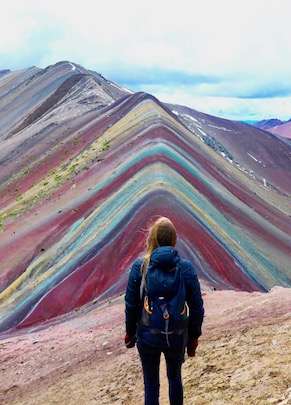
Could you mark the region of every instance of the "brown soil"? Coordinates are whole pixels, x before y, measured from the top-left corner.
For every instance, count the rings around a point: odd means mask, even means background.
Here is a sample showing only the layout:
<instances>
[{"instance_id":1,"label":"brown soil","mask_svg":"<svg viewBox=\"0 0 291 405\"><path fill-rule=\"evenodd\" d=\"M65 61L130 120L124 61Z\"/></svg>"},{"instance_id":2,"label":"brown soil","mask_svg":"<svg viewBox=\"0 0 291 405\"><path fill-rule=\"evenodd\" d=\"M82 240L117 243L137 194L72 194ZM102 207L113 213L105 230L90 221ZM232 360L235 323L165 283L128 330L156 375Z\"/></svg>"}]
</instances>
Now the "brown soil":
<instances>
[{"instance_id":1,"label":"brown soil","mask_svg":"<svg viewBox=\"0 0 291 405\"><path fill-rule=\"evenodd\" d=\"M69 318L64 316L61 322L49 323L46 328L35 328L0 340L1 375L0 382L0 404L42 405L53 404L79 405L88 404L123 404L130 405L143 403L143 382L140 362L136 348L126 349L123 344L124 326L124 305L122 296L88 312L82 310ZM277 287L267 294L226 291L207 293L204 297L206 316L203 331L196 357L187 358L183 366L184 395L186 405L227 404L279 404L284 405L291 404L291 314L291 290ZM162 355L160 404L168 404L165 363Z\"/></svg>"}]
</instances>

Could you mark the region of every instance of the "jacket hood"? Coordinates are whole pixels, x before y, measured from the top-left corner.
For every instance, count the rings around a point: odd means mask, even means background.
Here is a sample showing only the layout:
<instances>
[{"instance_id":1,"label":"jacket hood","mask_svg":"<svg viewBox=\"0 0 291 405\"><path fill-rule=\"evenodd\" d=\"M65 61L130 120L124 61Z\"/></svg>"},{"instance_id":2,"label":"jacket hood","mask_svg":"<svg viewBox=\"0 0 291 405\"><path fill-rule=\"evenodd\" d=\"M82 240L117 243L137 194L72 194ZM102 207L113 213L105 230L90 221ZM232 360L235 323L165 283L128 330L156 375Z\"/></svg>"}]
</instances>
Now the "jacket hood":
<instances>
[{"instance_id":1,"label":"jacket hood","mask_svg":"<svg viewBox=\"0 0 291 405\"><path fill-rule=\"evenodd\" d=\"M180 261L180 257L178 252L175 247L171 246L160 246L156 248L155 248L152 253L149 264L155 266L153 267L158 267L164 270L169 270L176 266L176 264Z\"/></svg>"}]
</instances>

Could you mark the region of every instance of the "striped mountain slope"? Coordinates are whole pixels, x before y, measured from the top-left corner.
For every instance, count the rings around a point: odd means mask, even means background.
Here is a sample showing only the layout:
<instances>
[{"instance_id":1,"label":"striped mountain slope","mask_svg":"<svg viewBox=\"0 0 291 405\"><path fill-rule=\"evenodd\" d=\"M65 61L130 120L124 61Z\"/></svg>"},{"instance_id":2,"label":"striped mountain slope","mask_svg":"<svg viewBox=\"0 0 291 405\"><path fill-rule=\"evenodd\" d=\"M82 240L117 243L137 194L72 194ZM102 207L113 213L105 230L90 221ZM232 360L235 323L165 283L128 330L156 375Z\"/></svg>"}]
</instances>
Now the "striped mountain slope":
<instances>
[{"instance_id":1,"label":"striped mountain slope","mask_svg":"<svg viewBox=\"0 0 291 405\"><path fill-rule=\"evenodd\" d=\"M19 90L27 102L17 117L10 111L1 131L0 212L2 230L0 234L0 332L34 324L68 312L85 304L113 296L123 291L127 278L127 272L135 258L144 252L144 231L150 219L158 215L169 216L176 225L178 233L177 247L182 255L194 261L204 289L211 287L252 291L265 291L275 285L290 286L291 209L290 202L291 186L289 181L281 181L281 175L291 179L291 163L290 148L275 137L266 142L259 129L252 128L257 150L257 156L252 148L248 153L262 162L256 166L253 158L245 156L250 138L243 125L193 112L178 111L176 106L165 105L151 95L144 93L132 93L96 74L68 62L63 62L29 76L26 70L22 82L18 76ZM6 97L20 109L21 104L13 86L8 89L7 79L12 72L0 77L0 93L2 80L4 88L0 101L4 107ZM35 104L30 96L25 94L25 86L37 95ZM40 79L52 71L51 78ZM282 160L275 165L280 151ZM38 85L37 90L32 86L33 80ZM267 172L262 178L264 164ZM235 145L238 138L240 147Z\"/></svg>"}]
</instances>

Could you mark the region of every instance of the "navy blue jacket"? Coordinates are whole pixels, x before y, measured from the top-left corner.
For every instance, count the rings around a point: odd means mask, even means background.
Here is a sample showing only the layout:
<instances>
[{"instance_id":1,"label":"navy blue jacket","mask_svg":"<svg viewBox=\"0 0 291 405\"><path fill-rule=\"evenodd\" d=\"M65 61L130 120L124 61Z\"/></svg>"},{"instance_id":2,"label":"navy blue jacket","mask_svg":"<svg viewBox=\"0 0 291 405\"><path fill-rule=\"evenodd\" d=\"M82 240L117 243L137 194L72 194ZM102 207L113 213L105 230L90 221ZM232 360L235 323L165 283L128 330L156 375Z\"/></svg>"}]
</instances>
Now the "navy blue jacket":
<instances>
[{"instance_id":1,"label":"navy blue jacket","mask_svg":"<svg viewBox=\"0 0 291 405\"><path fill-rule=\"evenodd\" d=\"M199 281L196 273L191 261L181 258L175 247L171 246L158 246L152 253L149 264L164 269L171 269L179 262L185 282L186 292L186 301L189 308L189 315L188 338L198 338L201 334L201 328L204 316L204 310ZM137 328L141 315L142 307L142 303L140 299L140 287L142 278L141 267L144 258L140 257L134 261L129 274L128 283L125 296L125 311L126 333L130 336L136 336ZM139 334L143 334L142 330L140 330Z\"/></svg>"}]
</instances>

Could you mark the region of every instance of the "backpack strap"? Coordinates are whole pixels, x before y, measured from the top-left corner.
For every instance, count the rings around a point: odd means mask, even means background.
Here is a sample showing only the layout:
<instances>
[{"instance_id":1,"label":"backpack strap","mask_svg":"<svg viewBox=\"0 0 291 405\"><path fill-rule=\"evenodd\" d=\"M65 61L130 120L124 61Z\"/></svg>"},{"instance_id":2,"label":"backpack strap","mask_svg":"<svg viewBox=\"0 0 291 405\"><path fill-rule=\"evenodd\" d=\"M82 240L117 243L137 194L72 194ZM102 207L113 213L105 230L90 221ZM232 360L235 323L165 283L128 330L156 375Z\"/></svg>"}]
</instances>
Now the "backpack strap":
<instances>
[{"instance_id":1,"label":"backpack strap","mask_svg":"<svg viewBox=\"0 0 291 405\"><path fill-rule=\"evenodd\" d=\"M160 329L150 328L149 331L153 334L174 334L181 335L185 333L185 328L181 329L174 329L170 331L164 332L166 331L161 331Z\"/></svg>"},{"instance_id":2,"label":"backpack strap","mask_svg":"<svg viewBox=\"0 0 291 405\"><path fill-rule=\"evenodd\" d=\"M140 300L142 301L143 292L145 284L145 279L144 274L142 274L142 278L140 288Z\"/></svg>"},{"instance_id":3,"label":"backpack strap","mask_svg":"<svg viewBox=\"0 0 291 405\"><path fill-rule=\"evenodd\" d=\"M143 270L142 273L142 278L140 288L140 299L142 302L143 294L144 288L147 294L146 276L146 274ZM144 262L142 262L141 269L142 267Z\"/></svg>"}]
</instances>

